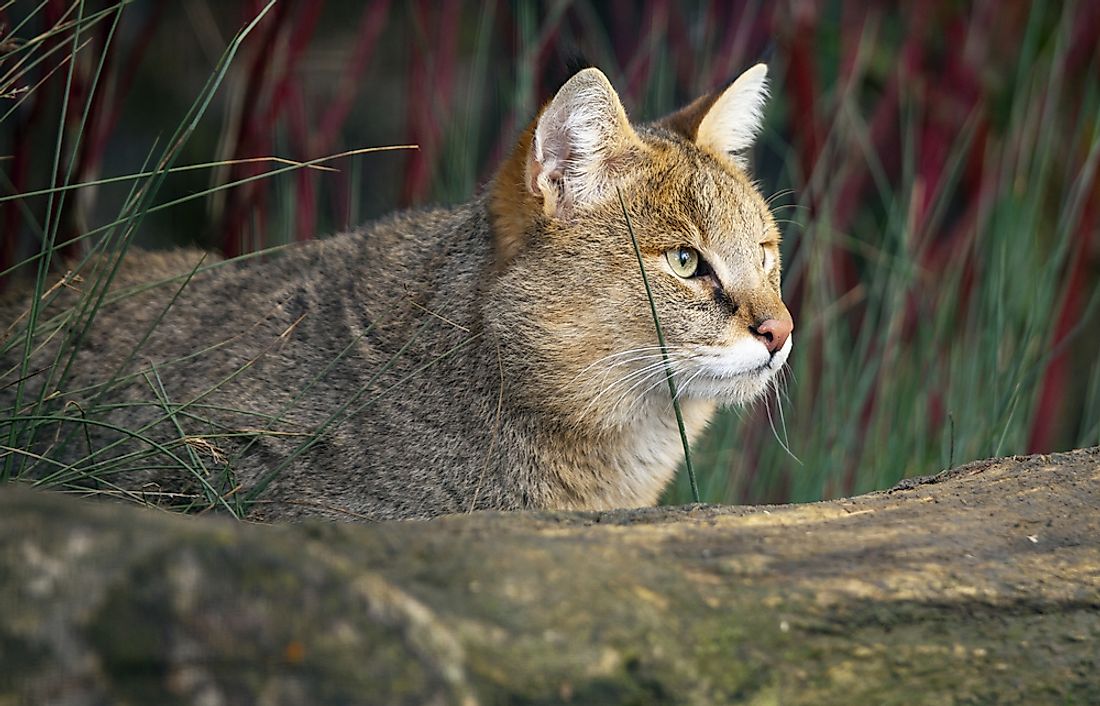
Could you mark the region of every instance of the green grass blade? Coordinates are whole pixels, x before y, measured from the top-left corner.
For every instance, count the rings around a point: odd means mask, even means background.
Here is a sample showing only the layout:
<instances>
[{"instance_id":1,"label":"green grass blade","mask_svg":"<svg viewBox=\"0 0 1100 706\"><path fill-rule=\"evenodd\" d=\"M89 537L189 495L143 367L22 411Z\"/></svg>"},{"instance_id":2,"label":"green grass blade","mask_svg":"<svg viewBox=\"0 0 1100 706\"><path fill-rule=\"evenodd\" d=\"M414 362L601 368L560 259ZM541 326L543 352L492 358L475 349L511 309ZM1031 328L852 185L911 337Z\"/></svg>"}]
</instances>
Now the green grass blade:
<instances>
[{"instance_id":1,"label":"green grass blade","mask_svg":"<svg viewBox=\"0 0 1100 706\"><path fill-rule=\"evenodd\" d=\"M664 363L664 369L684 453L686 470L693 498L696 503L701 502L698 484L691 458L690 449L677 392L667 348L641 253L636 238L628 211L620 189L616 188L617 194L640 270Z\"/></svg>"}]
</instances>

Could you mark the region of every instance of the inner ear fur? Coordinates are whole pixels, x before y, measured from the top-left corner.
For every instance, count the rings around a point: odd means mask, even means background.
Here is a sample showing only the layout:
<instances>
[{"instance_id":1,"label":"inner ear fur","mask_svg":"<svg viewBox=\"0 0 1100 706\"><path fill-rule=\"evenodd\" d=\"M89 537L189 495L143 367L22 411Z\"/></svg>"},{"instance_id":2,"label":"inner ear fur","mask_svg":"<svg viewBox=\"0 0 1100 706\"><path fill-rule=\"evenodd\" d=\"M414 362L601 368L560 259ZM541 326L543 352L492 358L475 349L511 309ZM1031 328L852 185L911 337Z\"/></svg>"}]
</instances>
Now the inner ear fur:
<instances>
[{"instance_id":1,"label":"inner ear fur","mask_svg":"<svg viewBox=\"0 0 1100 706\"><path fill-rule=\"evenodd\" d=\"M536 121L526 164L526 182L530 191L542 200L543 210L547 217L569 217L571 210L595 204L606 198L617 175L615 167L623 154L640 145L640 140L630 124L619 97L604 74L595 68L587 68L577 73L565 83L543 110Z\"/></svg>"},{"instance_id":2,"label":"inner ear fur","mask_svg":"<svg viewBox=\"0 0 1100 706\"><path fill-rule=\"evenodd\" d=\"M494 244L498 268L511 261L520 250L530 230L549 218L569 219L575 211L600 203L614 195L614 186L628 174L634 161L631 156L642 150L642 142L630 124L619 97L604 74L594 67L579 72L566 82L525 129L508 159L500 168L491 187L489 208L494 230Z\"/></svg>"}]
</instances>

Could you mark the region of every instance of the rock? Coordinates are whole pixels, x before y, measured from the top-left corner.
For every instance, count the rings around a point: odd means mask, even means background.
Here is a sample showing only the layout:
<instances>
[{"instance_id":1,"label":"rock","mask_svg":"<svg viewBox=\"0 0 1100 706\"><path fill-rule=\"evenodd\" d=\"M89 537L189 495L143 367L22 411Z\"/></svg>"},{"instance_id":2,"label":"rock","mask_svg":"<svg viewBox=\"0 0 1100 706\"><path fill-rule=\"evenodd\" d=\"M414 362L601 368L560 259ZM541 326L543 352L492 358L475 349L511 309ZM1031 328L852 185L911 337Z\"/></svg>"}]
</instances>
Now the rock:
<instances>
[{"instance_id":1,"label":"rock","mask_svg":"<svg viewBox=\"0 0 1100 706\"><path fill-rule=\"evenodd\" d=\"M426 522L257 526L214 517L186 517L9 486L0 492L0 704L83 704L833 704L1100 703L1100 449L1063 454L991 460L903 484L889 491L817 504L764 507L695 506L600 513L476 514Z\"/></svg>"}]
</instances>

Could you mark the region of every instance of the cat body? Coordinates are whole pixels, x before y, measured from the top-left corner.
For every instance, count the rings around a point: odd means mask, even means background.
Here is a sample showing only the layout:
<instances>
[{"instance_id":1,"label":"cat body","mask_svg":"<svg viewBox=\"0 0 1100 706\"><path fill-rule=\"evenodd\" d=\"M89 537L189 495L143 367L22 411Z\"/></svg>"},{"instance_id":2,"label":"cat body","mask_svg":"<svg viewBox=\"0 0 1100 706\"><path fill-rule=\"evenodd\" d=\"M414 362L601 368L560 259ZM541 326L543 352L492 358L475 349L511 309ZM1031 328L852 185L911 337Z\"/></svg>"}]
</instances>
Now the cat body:
<instances>
[{"instance_id":1,"label":"cat body","mask_svg":"<svg viewBox=\"0 0 1100 706\"><path fill-rule=\"evenodd\" d=\"M38 431L32 451L55 460L38 477L64 464L116 469L122 453L139 459L103 481L132 493L248 497L251 518L290 519L311 515L348 519L420 518L481 509L597 509L653 505L673 477L683 454L650 309L619 197L625 202L649 276L689 437L698 437L719 404L747 403L765 390L791 350L790 318L779 295L778 233L763 200L738 161L759 127L765 70L757 65L728 88L650 126L632 127L604 74L589 68L570 79L527 130L487 190L461 207L399 213L356 232L300 246L279 257L200 268L193 276L124 297L137 282L191 271L201 256L191 252L125 267L117 279L117 299L102 307L65 380L49 403L69 416L86 409L99 421L57 446L73 423ZM54 353L46 342L28 369L48 369ZM35 399L47 375L27 378L22 399ZM0 390L0 406L12 406L14 385ZM183 468L202 465L202 479ZM8 353L3 370L19 365Z\"/></svg>"}]
</instances>

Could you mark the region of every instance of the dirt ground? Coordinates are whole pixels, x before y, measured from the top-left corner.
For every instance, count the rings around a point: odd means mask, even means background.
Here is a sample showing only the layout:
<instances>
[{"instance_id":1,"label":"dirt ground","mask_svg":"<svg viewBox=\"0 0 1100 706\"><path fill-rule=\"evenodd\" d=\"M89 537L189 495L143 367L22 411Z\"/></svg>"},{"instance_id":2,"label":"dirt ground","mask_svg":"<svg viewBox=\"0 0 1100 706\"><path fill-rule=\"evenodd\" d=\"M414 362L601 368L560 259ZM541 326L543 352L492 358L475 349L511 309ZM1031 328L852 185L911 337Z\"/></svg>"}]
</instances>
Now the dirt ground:
<instances>
[{"instance_id":1,"label":"dirt ground","mask_svg":"<svg viewBox=\"0 0 1100 706\"><path fill-rule=\"evenodd\" d=\"M758 507L695 506L600 513L478 514L422 522L275 527L237 524L218 518L187 518L11 488L0 492L0 703L215 703L664 704L1088 704L1100 701L1100 449L983 461L867 496L805 505Z\"/></svg>"}]
</instances>

